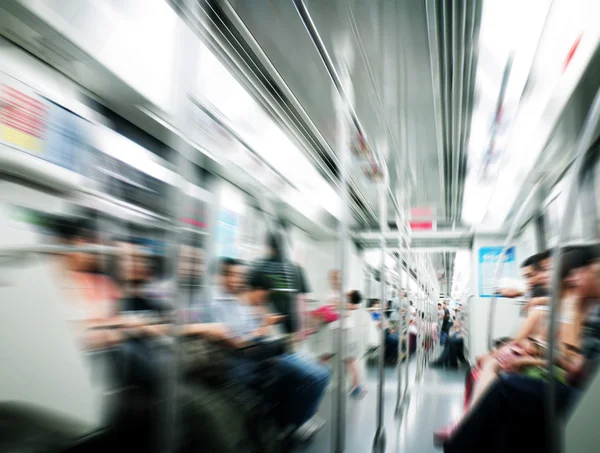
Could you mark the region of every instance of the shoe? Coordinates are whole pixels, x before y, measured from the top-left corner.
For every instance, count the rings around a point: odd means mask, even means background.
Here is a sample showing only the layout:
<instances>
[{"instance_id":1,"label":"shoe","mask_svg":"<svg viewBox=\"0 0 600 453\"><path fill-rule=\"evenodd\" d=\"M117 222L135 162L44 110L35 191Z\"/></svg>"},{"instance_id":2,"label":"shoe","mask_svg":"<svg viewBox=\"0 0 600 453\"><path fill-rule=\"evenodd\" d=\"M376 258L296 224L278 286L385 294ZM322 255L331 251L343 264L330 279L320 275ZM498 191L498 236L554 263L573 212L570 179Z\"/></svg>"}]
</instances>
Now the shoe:
<instances>
[{"instance_id":1,"label":"shoe","mask_svg":"<svg viewBox=\"0 0 600 453\"><path fill-rule=\"evenodd\" d=\"M356 386L350 393L350 397L357 400L361 400L365 397L367 393L367 389L361 386Z\"/></svg>"},{"instance_id":2,"label":"shoe","mask_svg":"<svg viewBox=\"0 0 600 453\"><path fill-rule=\"evenodd\" d=\"M435 362L431 362L430 365L433 368L442 368L444 367L443 363L438 361L433 361Z\"/></svg>"},{"instance_id":3,"label":"shoe","mask_svg":"<svg viewBox=\"0 0 600 453\"><path fill-rule=\"evenodd\" d=\"M444 443L450 439L456 430L458 425L459 421L454 421L448 425L438 430L434 431L434 446L439 447L443 447Z\"/></svg>"}]
</instances>

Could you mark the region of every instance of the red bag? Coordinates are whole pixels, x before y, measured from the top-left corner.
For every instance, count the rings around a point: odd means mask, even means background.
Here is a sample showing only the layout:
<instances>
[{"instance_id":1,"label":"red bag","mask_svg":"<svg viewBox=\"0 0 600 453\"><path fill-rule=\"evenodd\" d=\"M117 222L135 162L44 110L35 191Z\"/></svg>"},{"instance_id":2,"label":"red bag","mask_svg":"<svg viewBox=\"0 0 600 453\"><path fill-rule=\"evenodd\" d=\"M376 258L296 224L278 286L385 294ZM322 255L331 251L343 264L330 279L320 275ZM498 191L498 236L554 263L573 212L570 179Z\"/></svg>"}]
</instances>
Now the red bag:
<instances>
[{"instance_id":1,"label":"red bag","mask_svg":"<svg viewBox=\"0 0 600 453\"><path fill-rule=\"evenodd\" d=\"M337 313L335 305L325 305L311 312L312 316L319 318L322 322L327 323L331 323L337 321L339 318L339 314Z\"/></svg>"}]
</instances>

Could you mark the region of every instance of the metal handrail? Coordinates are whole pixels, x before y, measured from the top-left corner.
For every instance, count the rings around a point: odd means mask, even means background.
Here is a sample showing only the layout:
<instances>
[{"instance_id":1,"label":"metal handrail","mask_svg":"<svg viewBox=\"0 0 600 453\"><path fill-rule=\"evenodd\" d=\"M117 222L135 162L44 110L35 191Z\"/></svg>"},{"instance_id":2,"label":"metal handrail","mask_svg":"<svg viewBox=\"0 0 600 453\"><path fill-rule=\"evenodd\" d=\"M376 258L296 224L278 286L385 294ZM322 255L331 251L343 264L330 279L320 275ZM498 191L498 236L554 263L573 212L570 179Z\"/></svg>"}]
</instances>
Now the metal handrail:
<instances>
[{"instance_id":1,"label":"metal handrail","mask_svg":"<svg viewBox=\"0 0 600 453\"><path fill-rule=\"evenodd\" d=\"M521 206L514 218L503 246L496 268L493 281L493 291L490 302L490 308L488 318L488 324L487 328L488 336L488 342L487 340L488 349L492 349L493 345L493 329L496 310L496 306L497 294L496 290L503 270L504 261L508 250L511 246L515 235L521 223L522 218L531 200L537 192L541 185L541 179L534 186Z\"/></svg>"},{"instance_id":2,"label":"metal handrail","mask_svg":"<svg viewBox=\"0 0 600 453\"><path fill-rule=\"evenodd\" d=\"M596 94L575 147L575 157L572 178L568 185L565 209L560 227L560 233L553 260L552 290L550 306L550 319L548 331L548 371L549 376L547 398L547 411L549 430L548 444L550 453L556 453L560 451L559 429L555 415L556 399L555 391L556 385L553 363L555 359L555 348L557 329L557 308L560 295L562 256L562 248L567 241L573 224L572 219L575 213L580 186L584 175L589 169L585 164L588 154L593 150L591 146L593 142L595 130L600 118L600 88Z\"/></svg>"},{"instance_id":3,"label":"metal handrail","mask_svg":"<svg viewBox=\"0 0 600 453\"><path fill-rule=\"evenodd\" d=\"M72 253L87 253L110 254L119 254L119 248L113 246L97 245L71 246L48 244L35 244L33 245L24 245L6 246L0 247L0 256L21 256L24 254L49 254Z\"/></svg>"}]
</instances>

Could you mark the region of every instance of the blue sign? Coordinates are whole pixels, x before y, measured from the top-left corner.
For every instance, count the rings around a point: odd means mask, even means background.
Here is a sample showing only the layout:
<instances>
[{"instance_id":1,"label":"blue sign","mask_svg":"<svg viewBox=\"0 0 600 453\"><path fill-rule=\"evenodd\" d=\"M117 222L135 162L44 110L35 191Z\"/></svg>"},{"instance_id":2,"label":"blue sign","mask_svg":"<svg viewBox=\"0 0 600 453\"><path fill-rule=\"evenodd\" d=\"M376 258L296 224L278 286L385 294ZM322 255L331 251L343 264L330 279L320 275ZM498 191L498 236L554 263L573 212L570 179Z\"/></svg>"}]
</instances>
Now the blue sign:
<instances>
[{"instance_id":1,"label":"blue sign","mask_svg":"<svg viewBox=\"0 0 600 453\"><path fill-rule=\"evenodd\" d=\"M496 270L503 250L503 246L494 246L492 247L483 247L479 248L478 261L478 269L479 297L488 298L492 296L495 289L494 285L498 283L494 281ZM515 247L510 247L507 251L505 256L501 277L517 278L516 254Z\"/></svg>"}]
</instances>

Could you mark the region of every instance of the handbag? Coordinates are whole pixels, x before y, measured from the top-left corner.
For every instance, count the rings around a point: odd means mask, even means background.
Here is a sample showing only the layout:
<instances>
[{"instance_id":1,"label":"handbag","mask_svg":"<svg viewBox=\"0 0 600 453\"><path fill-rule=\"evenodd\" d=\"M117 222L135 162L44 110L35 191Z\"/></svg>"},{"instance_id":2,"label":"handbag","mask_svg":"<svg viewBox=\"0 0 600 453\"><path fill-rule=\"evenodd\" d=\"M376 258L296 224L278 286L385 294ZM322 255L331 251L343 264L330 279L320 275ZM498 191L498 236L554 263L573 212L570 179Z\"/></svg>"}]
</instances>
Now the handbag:
<instances>
[{"instance_id":1,"label":"handbag","mask_svg":"<svg viewBox=\"0 0 600 453\"><path fill-rule=\"evenodd\" d=\"M228 380L227 376L228 372L232 367L232 353L231 349L200 336L181 337L179 348L179 365L183 375L186 377L201 377L208 382L219 383L223 383Z\"/></svg>"}]
</instances>

